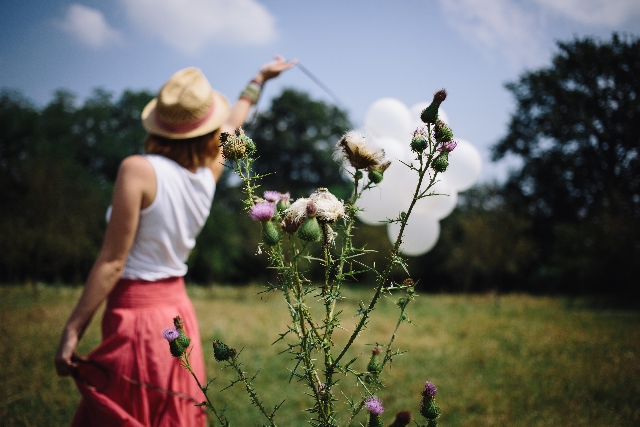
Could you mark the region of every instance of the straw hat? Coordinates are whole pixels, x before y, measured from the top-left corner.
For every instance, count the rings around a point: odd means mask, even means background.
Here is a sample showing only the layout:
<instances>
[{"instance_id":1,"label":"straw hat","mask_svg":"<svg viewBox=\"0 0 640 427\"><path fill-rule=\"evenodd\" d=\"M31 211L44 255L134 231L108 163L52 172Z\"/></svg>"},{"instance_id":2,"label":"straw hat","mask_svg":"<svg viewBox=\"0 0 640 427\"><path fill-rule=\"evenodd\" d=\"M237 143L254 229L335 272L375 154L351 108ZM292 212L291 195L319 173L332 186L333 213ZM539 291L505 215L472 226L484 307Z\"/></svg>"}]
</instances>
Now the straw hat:
<instances>
[{"instance_id":1,"label":"straw hat","mask_svg":"<svg viewBox=\"0 0 640 427\"><path fill-rule=\"evenodd\" d=\"M206 78L198 68L186 68L175 73L164 85L159 92L158 96L149 102L143 110L142 115L143 128L149 133L172 139L185 139L204 135L218 129L229 118L230 110L229 104L225 97L212 89Z\"/></svg>"}]
</instances>

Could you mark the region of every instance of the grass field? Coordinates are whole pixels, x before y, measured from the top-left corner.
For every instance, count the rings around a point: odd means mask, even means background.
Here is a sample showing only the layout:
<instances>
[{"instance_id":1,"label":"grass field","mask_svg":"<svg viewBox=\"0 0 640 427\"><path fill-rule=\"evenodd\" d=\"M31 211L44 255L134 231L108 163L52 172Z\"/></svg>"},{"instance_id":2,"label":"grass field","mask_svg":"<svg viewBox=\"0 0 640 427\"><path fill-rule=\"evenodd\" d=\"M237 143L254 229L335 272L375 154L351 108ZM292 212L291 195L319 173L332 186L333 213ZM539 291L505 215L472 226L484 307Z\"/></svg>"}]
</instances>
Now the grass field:
<instances>
[{"instance_id":1,"label":"grass field","mask_svg":"<svg viewBox=\"0 0 640 427\"><path fill-rule=\"evenodd\" d=\"M494 296L474 296L422 295L408 309L414 325L402 325L396 346L409 352L395 360L384 376L387 387L378 394L387 410L382 418L389 425L396 411L409 408L416 417L421 388L428 379L438 386L437 402L442 409L441 426L640 426L640 313L570 309L561 298L538 298L524 295ZM1 361L0 424L4 426L65 426L71 420L79 395L70 379L55 377L52 361L62 326L79 294L79 288L24 286L0 288L0 331L4 341L0 348ZM267 407L286 400L277 417L278 426L302 426L306 419L305 409L310 403L300 383L287 383L292 362L287 355L276 354L284 348L282 344L271 345L286 324L286 314L279 295L256 296L257 288L189 288L197 311L206 352L214 338L242 350L244 369L252 374L261 369L254 383ZM206 357L209 378L215 377L213 399L218 406L227 405L227 414L235 426L262 426L261 415L251 406L240 385L218 394L232 377L209 353ZM395 323L396 306L384 299L352 355L362 354L357 369L365 370L372 343L387 341ZM344 328L351 329L358 301L368 295L363 289L346 292L349 299L343 305ZM95 319L78 350L84 354L99 342L99 322ZM334 390L353 396L362 391L346 377ZM338 407L344 409L344 398L339 394ZM335 338L338 343L344 340L344 333ZM353 425L365 422L364 414Z\"/></svg>"}]
</instances>

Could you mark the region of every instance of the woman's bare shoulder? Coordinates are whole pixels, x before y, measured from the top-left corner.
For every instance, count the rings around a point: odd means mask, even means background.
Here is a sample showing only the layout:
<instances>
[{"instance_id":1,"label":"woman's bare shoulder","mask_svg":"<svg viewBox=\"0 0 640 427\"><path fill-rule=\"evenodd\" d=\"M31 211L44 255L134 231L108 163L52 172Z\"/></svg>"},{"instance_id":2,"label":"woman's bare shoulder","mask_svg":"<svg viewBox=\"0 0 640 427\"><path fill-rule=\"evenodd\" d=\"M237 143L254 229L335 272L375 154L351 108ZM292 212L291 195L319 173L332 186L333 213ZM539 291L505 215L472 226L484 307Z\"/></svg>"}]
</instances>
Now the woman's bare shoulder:
<instances>
[{"instance_id":1,"label":"woman's bare shoulder","mask_svg":"<svg viewBox=\"0 0 640 427\"><path fill-rule=\"evenodd\" d=\"M134 176L140 178L148 178L155 177L154 169L151 163L148 159L141 155L134 155L127 157L121 162L120 169L120 174L126 176Z\"/></svg>"}]
</instances>

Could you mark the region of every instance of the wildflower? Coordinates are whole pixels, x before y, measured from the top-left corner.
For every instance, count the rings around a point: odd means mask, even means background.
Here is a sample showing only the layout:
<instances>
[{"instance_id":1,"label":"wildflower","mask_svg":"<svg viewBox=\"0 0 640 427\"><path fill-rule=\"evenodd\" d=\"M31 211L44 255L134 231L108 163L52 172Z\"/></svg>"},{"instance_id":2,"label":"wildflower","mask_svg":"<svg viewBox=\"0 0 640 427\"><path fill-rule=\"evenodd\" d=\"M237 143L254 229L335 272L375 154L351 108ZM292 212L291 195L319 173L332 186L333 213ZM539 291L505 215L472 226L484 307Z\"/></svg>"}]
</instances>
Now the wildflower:
<instances>
[{"instance_id":1,"label":"wildflower","mask_svg":"<svg viewBox=\"0 0 640 427\"><path fill-rule=\"evenodd\" d=\"M179 337L180 333L178 329L174 328L168 328L164 330L163 334L162 334L165 339L169 342L173 341Z\"/></svg>"},{"instance_id":2,"label":"wildflower","mask_svg":"<svg viewBox=\"0 0 640 427\"><path fill-rule=\"evenodd\" d=\"M265 200L272 203L276 203L280 200L281 196L282 196L280 192L271 190L267 191L266 190L263 194Z\"/></svg>"},{"instance_id":3,"label":"wildflower","mask_svg":"<svg viewBox=\"0 0 640 427\"><path fill-rule=\"evenodd\" d=\"M441 103L446 99L447 92L443 89L434 94L433 100L431 104L421 113L421 120L425 123L435 124L438 118L438 110Z\"/></svg>"},{"instance_id":4,"label":"wildflower","mask_svg":"<svg viewBox=\"0 0 640 427\"><path fill-rule=\"evenodd\" d=\"M397 412L394 422L388 427L405 427L409 425L412 419L411 414L409 411L405 410Z\"/></svg>"},{"instance_id":5,"label":"wildflower","mask_svg":"<svg viewBox=\"0 0 640 427\"><path fill-rule=\"evenodd\" d=\"M371 414L378 415L382 414L385 410L382 405L381 400L374 396L370 396L365 400L364 405L365 407Z\"/></svg>"},{"instance_id":6,"label":"wildflower","mask_svg":"<svg viewBox=\"0 0 640 427\"><path fill-rule=\"evenodd\" d=\"M384 150L373 150L367 146L365 137L362 133L355 131L350 131L343 136L337 143L337 147L342 150L343 155L355 169L368 169L383 162L384 158Z\"/></svg>"},{"instance_id":7,"label":"wildflower","mask_svg":"<svg viewBox=\"0 0 640 427\"><path fill-rule=\"evenodd\" d=\"M190 346L191 342L190 338L184 333L184 325L182 320L178 315L174 319L174 328L168 328L163 332L163 336L169 343L170 351L173 357L181 357L185 353L186 349Z\"/></svg>"},{"instance_id":8,"label":"wildflower","mask_svg":"<svg viewBox=\"0 0 640 427\"><path fill-rule=\"evenodd\" d=\"M428 136L426 131L423 127L419 127L414 131L410 146L412 151L416 153L420 153L424 151L428 144Z\"/></svg>"},{"instance_id":9,"label":"wildflower","mask_svg":"<svg viewBox=\"0 0 640 427\"><path fill-rule=\"evenodd\" d=\"M440 415L441 412L439 407L435 403L435 397L437 393L437 389L432 382L426 381L424 389L421 394L422 394L423 398L420 405L420 413L426 418L431 421L429 425L438 425L435 421Z\"/></svg>"},{"instance_id":10,"label":"wildflower","mask_svg":"<svg viewBox=\"0 0 640 427\"><path fill-rule=\"evenodd\" d=\"M309 198L314 204L317 209L317 217L320 222L324 222L333 223L344 216L345 212L343 203L339 200L325 188L318 188Z\"/></svg>"},{"instance_id":11,"label":"wildflower","mask_svg":"<svg viewBox=\"0 0 640 427\"><path fill-rule=\"evenodd\" d=\"M456 141L450 140L452 141L448 141L441 144L439 150L443 152L450 152L454 150L457 146L457 141Z\"/></svg>"},{"instance_id":12,"label":"wildflower","mask_svg":"<svg viewBox=\"0 0 640 427\"><path fill-rule=\"evenodd\" d=\"M249 211L249 215L252 220L261 222L270 221L273 217L275 213L275 204L267 201L265 202L259 202L255 204L251 207Z\"/></svg>"},{"instance_id":13,"label":"wildflower","mask_svg":"<svg viewBox=\"0 0 640 427\"><path fill-rule=\"evenodd\" d=\"M426 397L431 398L431 399L435 397L437 393L437 389L435 385L431 382L430 381L426 381L424 389L422 393L423 396Z\"/></svg>"}]
</instances>

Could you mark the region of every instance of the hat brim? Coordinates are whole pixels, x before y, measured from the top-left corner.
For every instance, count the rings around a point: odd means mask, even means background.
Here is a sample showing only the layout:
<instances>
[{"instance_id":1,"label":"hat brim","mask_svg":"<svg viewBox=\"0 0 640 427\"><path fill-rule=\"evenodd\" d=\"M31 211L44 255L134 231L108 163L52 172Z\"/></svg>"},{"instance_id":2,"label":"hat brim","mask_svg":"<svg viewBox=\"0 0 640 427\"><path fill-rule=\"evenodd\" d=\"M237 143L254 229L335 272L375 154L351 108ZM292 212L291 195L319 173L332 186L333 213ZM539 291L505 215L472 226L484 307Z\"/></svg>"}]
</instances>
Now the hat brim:
<instances>
[{"instance_id":1,"label":"hat brim","mask_svg":"<svg viewBox=\"0 0 640 427\"><path fill-rule=\"evenodd\" d=\"M143 109L141 117L143 126L146 131L151 134L172 139L186 139L201 136L209 133L221 127L228 118L230 114L230 108L229 103L225 97L216 91L212 91L213 97L213 112L209 118L197 127L187 132L179 133L166 130L156 121L156 116L155 112L157 103L157 98L152 99Z\"/></svg>"}]
</instances>

